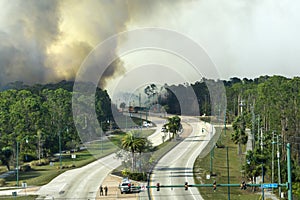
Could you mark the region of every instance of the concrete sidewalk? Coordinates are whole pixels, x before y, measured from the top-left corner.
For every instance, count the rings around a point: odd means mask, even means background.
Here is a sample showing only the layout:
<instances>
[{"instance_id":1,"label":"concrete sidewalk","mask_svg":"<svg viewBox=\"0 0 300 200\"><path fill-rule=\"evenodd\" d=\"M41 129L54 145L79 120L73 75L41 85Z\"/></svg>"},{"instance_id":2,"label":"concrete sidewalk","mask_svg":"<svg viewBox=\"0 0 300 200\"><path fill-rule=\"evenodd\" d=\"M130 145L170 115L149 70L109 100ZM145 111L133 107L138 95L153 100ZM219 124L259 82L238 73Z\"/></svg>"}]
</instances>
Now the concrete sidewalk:
<instances>
[{"instance_id":1,"label":"concrete sidewalk","mask_svg":"<svg viewBox=\"0 0 300 200\"><path fill-rule=\"evenodd\" d=\"M105 200L126 199L130 200L137 199L138 199L139 193L137 193L121 194L120 190L118 187L122 179L122 177L120 177L109 174L104 180L102 184L103 187L107 185L108 189L107 195L106 197L104 192L104 196L100 196L100 192L99 190L97 191L96 200L107 199ZM0 190L0 196L12 196L12 193L15 192L17 193L17 196L36 195L38 195L37 192L40 187L30 187L28 188L17 188L11 189L7 188L3 188L3 190ZM138 185L142 186L147 184L141 183L133 181L134 185ZM143 192L147 192L145 191L140 191Z\"/></svg>"},{"instance_id":2,"label":"concrete sidewalk","mask_svg":"<svg viewBox=\"0 0 300 200\"><path fill-rule=\"evenodd\" d=\"M1 188L0 192L0 196L12 196L12 193L15 192L16 192L17 196L35 195L37 195L37 191L38 191L40 187L33 187L23 188L19 187L21 188L8 189L10 188Z\"/></svg>"}]
</instances>

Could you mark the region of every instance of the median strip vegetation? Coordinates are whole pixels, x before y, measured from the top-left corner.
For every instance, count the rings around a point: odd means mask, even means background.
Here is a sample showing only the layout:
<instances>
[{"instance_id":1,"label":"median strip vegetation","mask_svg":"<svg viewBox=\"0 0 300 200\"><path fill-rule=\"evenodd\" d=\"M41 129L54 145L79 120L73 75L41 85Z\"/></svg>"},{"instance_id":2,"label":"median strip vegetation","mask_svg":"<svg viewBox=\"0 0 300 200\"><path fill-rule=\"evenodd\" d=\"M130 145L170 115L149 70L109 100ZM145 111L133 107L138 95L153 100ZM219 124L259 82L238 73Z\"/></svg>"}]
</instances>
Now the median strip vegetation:
<instances>
[{"instance_id":1,"label":"median strip vegetation","mask_svg":"<svg viewBox=\"0 0 300 200\"><path fill-rule=\"evenodd\" d=\"M222 131L218 143L222 143L225 148L214 148L213 153L209 153L204 157L198 157L194 165L194 178L196 184L212 184L215 180L217 184L228 184L227 167L227 154L226 147L228 147L229 159L229 174L230 183L240 183L247 180L243 171L242 165L245 160L245 155L243 154L239 156L237 153L238 151L238 145L234 144L231 139L231 135L233 131L231 128L226 130L226 135L224 135L224 130L217 128L217 131ZM198 189L201 195L205 199L228 199L228 187L218 187L214 192L213 188L207 187L200 187ZM242 198L250 200L257 200L259 197L259 195L252 192L250 187L246 190L241 190L240 187L230 187L230 200L238 200ZM212 174L210 172L212 168Z\"/></svg>"}]
</instances>

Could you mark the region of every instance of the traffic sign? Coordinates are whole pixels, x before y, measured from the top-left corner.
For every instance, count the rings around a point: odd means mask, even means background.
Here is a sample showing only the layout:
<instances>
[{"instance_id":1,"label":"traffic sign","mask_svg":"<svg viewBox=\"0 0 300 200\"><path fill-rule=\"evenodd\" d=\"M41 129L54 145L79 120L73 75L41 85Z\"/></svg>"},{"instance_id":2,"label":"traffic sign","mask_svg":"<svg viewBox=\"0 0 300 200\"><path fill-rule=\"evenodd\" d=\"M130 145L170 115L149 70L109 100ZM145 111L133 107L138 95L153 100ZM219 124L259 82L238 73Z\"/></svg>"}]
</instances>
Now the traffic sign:
<instances>
[{"instance_id":1,"label":"traffic sign","mask_svg":"<svg viewBox=\"0 0 300 200\"><path fill-rule=\"evenodd\" d=\"M270 183L266 184L262 184L262 188L278 188L278 184L276 183Z\"/></svg>"}]
</instances>

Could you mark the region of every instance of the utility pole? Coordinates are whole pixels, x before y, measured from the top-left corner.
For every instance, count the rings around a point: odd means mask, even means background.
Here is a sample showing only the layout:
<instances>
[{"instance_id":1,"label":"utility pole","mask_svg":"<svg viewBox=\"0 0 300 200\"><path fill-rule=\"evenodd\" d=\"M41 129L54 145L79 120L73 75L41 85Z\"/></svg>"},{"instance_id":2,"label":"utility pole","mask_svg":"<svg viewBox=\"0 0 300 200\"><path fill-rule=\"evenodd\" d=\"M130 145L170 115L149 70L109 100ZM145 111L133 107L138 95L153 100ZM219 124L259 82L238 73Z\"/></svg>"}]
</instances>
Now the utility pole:
<instances>
[{"instance_id":1,"label":"utility pole","mask_svg":"<svg viewBox=\"0 0 300 200\"><path fill-rule=\"evenodd\" d=\"M213 173L213 163L214 149L214 145L210 152L210 175L214 174Z\"/></svg>"},{"instance_id":2,"label":"utility pole","mask_svg":"<svg viewBox=\"0 0 300 200\"><path fill-rule=\"evenodd\" d=\"M263 151L263 128L261 128L260 131L260 141L261 151Z\"/></svg>"},{"instance_id":3,"label":"utility pole","mask_svg":"<svg viewBox=\"0 0 300 200\"><path fill-rule=\"evenodd\" d=\"M251 131L252 139L252 151L255 147L255 137L254 136L255 132L254 134L255 128L255 118L254 107L252 104L251 108L252 118L252 127Z\"/></svg>"},{"instance_id":4,"label":"utility pole","mask_svg":"<svg viewBox=\"0 0 300 200\"><path fill-rule=\"evenodd\" d=\"M281 184L281 177L280 162L280 158L279 143L279 135L277 135L277 154L278 168L278 183ZM279 187L279 198L281 195L281 187Z\"/></svg>"},{"instance_id":5,"label":"utility pole","mask_svg":"<svg viewBox=\"0 0 300 200\"><path fill-rule=\"evenodd\" d=\"M272 183L274 183L274 142L275 144L274 139L274 130L272 133L272 181L271 179ZM274 190L272 187L272 194Z\"/></svg>"},{"instance_id":6,"label":"utility pole","mask_svg":"<svg viewBox=\"0 0 300 200\"><path fill-rule=\"evenodd\" d=\"M61 130L59 130L59 157L60 167L60 171L62 168L62 156L61 143Z\"/></svg>"},{"instance_id":7,"label":"utility pole","mask_svg":"<svg viewBox=\"0 0 300 200\"><path fill-rule=\"evenodd\" d=\"M258 115L258 125L257 130L258 142L260 142L260 115Z\"/></svg>"},{"instance_id":8,"label":"utility pole","mask_svg":"<svg viewBox=\"0 0 300 200\"><path fill-rule=\"evenodd\" d=\"M141 93L139 93L139 102L140 112L139 110L140 114L140 120L141 124L140 129L141 129L141 133L142 135L142 130L143 122L142 118L141 105Z\"/></svg>"},{"instance_id":9,"label":"utility pole","mask_svg":"<svg viewBox=\"0 0 300 200\"><path fill-rule=\"evenodd\" d=\"M226 137L226 111L225 109L224 120L224 134Z\"/></svg>"},{"instance_id":10,"label":"utility pole","mask_svg":"<svg viewBox=\"0 0 300 200\"><path fill-rule=\"evenodd\" d=\"M263 132L261 128L261 144L260 142L261 148L261 153L263 156ZM261 163L262 169L262 184L264 184L264 167L263 163ZM264 189L262 186L262 200L264 200Z\"/></svg>"},{"instance_id":11,"label":"utility pole","mask_svg":"<svg viewBox=\"0 0 300 200\"><path fill-rule=\"evenodd\" d=\"M227 179L228 183L228 200L230 200L230 185L229 187L230 182L229 169L229 157L228 150L228 146L226 147L227 151L227 171L228 181Z\"/></svg>"},{"instance_id":12,"label":"utility pole","mask_svg":"<svg viewBox=\"0 0 300 200\"><path fill-rule=\"evenodd\" d=\"M262 162L262 186L264 184L264 166ZM264 200L264 188L263 187L261 188L262 190L262 200Z\"/></svg>"},{"instance_id":13,"label":"utility pole","mask_svg":"<svg viewBox=\"0 0 300 200\"><path fill-rule=\"evenodd\" d=\"M290 143L288 143L287 146L287 171L288 175L287 173L288 177L288 200L292 200L293 199L292 192L292 180L291 165L291 158L290 147Z\"/></svg>"}]
</instances>

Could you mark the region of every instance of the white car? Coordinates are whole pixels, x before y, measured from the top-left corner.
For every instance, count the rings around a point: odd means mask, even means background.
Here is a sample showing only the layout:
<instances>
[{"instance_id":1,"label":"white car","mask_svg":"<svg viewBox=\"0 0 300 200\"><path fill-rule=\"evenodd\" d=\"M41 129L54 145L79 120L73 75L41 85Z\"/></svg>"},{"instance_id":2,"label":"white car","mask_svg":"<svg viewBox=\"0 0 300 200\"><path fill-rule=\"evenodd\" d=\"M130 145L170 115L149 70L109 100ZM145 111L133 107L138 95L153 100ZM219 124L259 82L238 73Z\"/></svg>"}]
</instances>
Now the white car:
<instances>
[{"instance_id":1,"label":"white car","mask_svg":"<svg viewBox=\"0 0 300 200\"><path fill-rule=\"evenodd\" d=\"M121 183L120 182L119 188L121 192L121 194L126 193L127 193L131 192L131 188L132 184L130 180L128 178L124 178Z\"/></svg>"}]
</instances>

